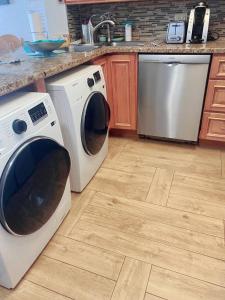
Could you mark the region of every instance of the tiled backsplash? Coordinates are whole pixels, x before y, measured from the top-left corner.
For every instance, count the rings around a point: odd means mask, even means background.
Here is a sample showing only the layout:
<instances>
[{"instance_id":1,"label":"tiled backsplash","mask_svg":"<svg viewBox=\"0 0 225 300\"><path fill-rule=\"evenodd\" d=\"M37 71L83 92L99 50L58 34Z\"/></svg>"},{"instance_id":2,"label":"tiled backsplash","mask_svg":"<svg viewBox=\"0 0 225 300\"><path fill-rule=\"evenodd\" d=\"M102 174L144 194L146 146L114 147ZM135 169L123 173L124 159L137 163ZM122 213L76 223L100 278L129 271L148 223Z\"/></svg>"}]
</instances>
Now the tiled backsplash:
<instances>
[{"instance_id":1,"label":"tiled backsplash","mask_svg":"<svg viewBox=\"0 0 225 300\"><path fill-rule=\"evenodd\" d=\"M133 31L133 39L163 38L165 37L165 33L168 22L173 21L175 17L175 14L185 13L189 14L190 10L198 1L188 0L144 0L146 1L99 4L77 5L68 6L68 16L70 32L75 40L81 37L81 24L82 20L88 18L94 14L102 14L106 12L111 12L115 17L117 24L113 34L124 34L124 27L123 23L128 19L133 21L135 25ZM225 0L209 0L208 4L211 9L210 30L219 33L221 37L225 38Z\"/></svg>"}]
</instances>

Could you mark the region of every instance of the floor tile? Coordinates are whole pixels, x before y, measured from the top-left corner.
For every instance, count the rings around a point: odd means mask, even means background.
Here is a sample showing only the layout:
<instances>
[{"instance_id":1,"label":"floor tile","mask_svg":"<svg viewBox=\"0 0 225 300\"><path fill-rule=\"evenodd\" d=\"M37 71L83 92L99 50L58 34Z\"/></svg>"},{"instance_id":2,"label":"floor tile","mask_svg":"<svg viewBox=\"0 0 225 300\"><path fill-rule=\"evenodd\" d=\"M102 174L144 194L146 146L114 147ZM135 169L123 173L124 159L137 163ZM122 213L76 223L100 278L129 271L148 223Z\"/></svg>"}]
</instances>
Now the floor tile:
<instances>
[{"instance_id":1,"label":"floor tile","mask_svg":"<svg viewBox=\"0 0 225 300\"><path fill-rule=\"evenodd\" d=\"M110 207L114 209L120 210L121 212L133 214L134 216L138 216L140 220L145 219L149 220L153 222L159 222L165 224L206 234L223 238L224 236L224 228L223 221L218 219L181 211L181 210L172 209L168 207L160 206L145 202L132 200L127 199L122 197L113 196L113 193L109 195L101 193L97 193L95 197L93 197L91 202L93 205L105 207Z\"/></svg>"},{"instance_id":2,"label":"floor tile","mask_svg":"<svg viewBox=\"0 0 225 300\"><path fill-rule=\"evenodd\" d=\"M156 143L148 142L150 141L144 142L132 141L123 148L123 152L126 153L127 157L131 160L137 155L142 156L142 159L147 160L149 165L158 168L167 169L171 169L175 171L183 172L189 174L198 174L206 176L210 176L221 177L221 160L220 151L204 150L198 147L196 148L191 148L187 146L183 146L181 147L175 146L171 143L167 143L162 145L160 142Z\"/></svg>"},{"instance_id":3,"label":"floor tile","mask_svg":"<svg viewBox=\"0 0 225 300\"><path fill-rule=\"evenodd\" d=\"M27 280L28 280L45 287L53 291L74 299L85 300L95 299L104 300L109 300L115 285L115 282L113 281L89 272L80 269L64 263L42 256L38 260L33 267L26 276Z\"/></svg>"},{"instance_id":4,"label":"floor tile","mask_svg":"<svg viewBox=\"0 0 225 300\"><path fill-rule=\"evenodd\" d=\"M71 238L118 253L139 260L155 265L199 279L213 283L225 287L225 263L224 261L212 258L174 247L150 240L135 236L134 234L121 232L117 230L110 229L83 221L79 221L76 226L70 234Z\"/></svg>"},{"instance_id":5,"label":"floor tile","mask_svg":"<svg viewBox=\"0 0 225 300\"><path fill-rule=\"evenodd\" d=\"M97 225L112 229L118 230L125 233L129 233L147 239L149 239L174 246L179 248L191 251L212 257L225 260L225 250L224 239L180 228L165 224L160 223L160 220L153 222L149 219L145 218L141 218L137 215L122 211L97 206L89 205L83 214L80 220Z\"/></svg>"},{"instance_id":6,"label":"floor tile","mask_svg":"<svg viewBox=\"0 0 225 300\"><path fill-rule=\"evenodd\" d=\"M62 235L66 236L69 234L73 227L79 219L82 214L83 211L96 192L90 190L86 188L82 193L72 193L72 201L71 208L63 223L61 225L58 230L58 233Z\"/></svg>"},{"instance_id":7,"label":"floor tile","mask_svg":"<svg viewBox=\"0 0 225 300\"><path fill-rule=\"evenodd\" d=\"M120 271L124 260L124 256L96 247L90 246L77 241L72 240L68 238L62 236L56 235L51 241L45 250L43 254L49 257L69 264L82 269L101 275L110 279L117 280Z\"/></svg>"},{"instance_id":8,"label":"floor tile","mask_svg":"<svg viewBox=\"0 0 225 300\"><path fill-rule=\"evenodd\" d=\"M152 265L139 261L135 260L131 258L126 258L123 266L118 280L111 299L114 300L143 300L149 277L150 270Z\"/></svg>"},{"instance_id":9,"label":"floor tile","mask_svg":"<svg viewBox=\"0 0 225 300\"><path fill-rule=\"evenodd\" d=\"M24 280L13 290L8 290L0 287L0 299L3 300L69 300L72 299L62 295L61 295L55 292L35 284L26 280Z\"/></svg>"},{"instance_id":10,"label":"floor tile","mask_svg":"<svg viewBox=\"0 0 225 300\"><path fill-rule=\"evenodd\" d=\"M156 169L156 168L149 164L147 160L143 159L141 156L135 155L134 155L131 160L126 154L127 153L121 152L123 153L119 153L112 159L107 158L103 164L104 169L105 168L112 169L129 173L137 175L146 176L151 178L152 179L155 173Z\"/></svg>"},{"instance_id":11,"label":"floor tile","mask_svg":"<svg viewBox=\"0 0 225 300\"><path fill-rule=\"evenodd\" d=\"M167 270L157 267L153 266L151 273L147 290L147 292L151 293L169 300L181 299L184 300L225 300L225 288L221 287L183 275Z\"/></svg>"},{"instance_id":12,"label":"floor tile","mask_svg":"<svg viewBox=\"0 0 225 300\"><path fill-rule=\"evenodd\" d=\"M225 178L217 178L197 176L195 175L187 176L181 173L175 173L174 179L171 187L170 194L168 201L168 206L175 208L181 209L186 211L190 211L195 213L225 219Z\"/></svg>"},{"instance_id":13,"label":"floor tile","mask_svg":"<svg viewBox=\"0 0 225 300\"><path fill-rule=\"evenodd\" d=\"M166 206L168 198L173 178L174 174L174 170L164 169L157 169L152 182L146 201L154 204Z\"/></svg>"},{"instance_id":14,"label":"floor tile","mask_svg":"<svg viewBox=\"0 0 225 300\"><path fill-rule=\"evenodd\" d=\"M216 197L208 197L208 200L204 195L202 199L195 198L186 194L186 196L182 196L181 193L177 194L173 194L171 193L168 198L167 206L171 208L179 209L185 211L193 213L220 219L225 219L225 197L220 199L221 200L214 198ZM201 195L198 196L201 197Z\"/></svg>"},{"instance_id":15,"label":"floor tile","mask_svg":"<svg viewBox=\"0 0 225 300\"><path fill-rule=\"evenodd\" d=\"M90 189L102 192L108 194L118 196L125 197L129 199L134 199L140 201L145 201L147 194L149 190L152 179L147 177L133 174L129 174L124 172L108 169L101 168L95 176L89 185Z\"/></svg>"}]
</instances>

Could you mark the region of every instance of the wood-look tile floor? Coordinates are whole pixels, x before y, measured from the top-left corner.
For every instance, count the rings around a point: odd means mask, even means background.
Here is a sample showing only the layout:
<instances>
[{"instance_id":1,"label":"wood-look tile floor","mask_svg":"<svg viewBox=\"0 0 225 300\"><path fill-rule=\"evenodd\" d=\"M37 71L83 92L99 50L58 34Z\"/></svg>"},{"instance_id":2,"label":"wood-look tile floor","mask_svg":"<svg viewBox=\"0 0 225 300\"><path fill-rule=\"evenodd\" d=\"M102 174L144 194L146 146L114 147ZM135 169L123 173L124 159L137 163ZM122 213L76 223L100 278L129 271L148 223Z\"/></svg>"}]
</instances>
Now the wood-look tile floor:
<instances>
[{"instance_id":1,"label":"wood-look tile floor","mask_svg":"<svg viewBox=\"0 0 225 300\"><path fill-rule=\"evenodd\" d=\"M109 155L96 175L82 194L73 194L72 208L66 219L44 251L15 290L9 291L0 287L0 300L64 300L68 299L85 300L163 300L225 300L225 252L224 231L225 209L225 152L193 146L143 140L110 137Z\"/></svg>"}]
</instances>

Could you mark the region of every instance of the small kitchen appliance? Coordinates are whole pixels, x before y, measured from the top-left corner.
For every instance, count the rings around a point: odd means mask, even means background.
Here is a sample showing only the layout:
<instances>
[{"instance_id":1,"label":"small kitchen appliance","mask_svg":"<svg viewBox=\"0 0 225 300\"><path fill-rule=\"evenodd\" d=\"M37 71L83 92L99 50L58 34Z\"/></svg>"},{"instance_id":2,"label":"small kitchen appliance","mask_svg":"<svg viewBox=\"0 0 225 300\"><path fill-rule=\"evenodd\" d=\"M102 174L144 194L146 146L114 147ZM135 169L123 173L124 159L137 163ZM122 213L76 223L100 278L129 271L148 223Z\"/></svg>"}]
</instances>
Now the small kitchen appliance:
<instances>
[{"instance_id":1,"label":"small kitchen appliance","mask_svg":"<svg viewBox=\"0 0 225 300\"><path fill-rule=\"evenodd\" d=\"M186 25L184 21L181 21L177 22L170 22L168 25L166 39L166 43L171 44L184 43L186 35Z\"/></svg>"},{"instance_id":2,"label":"small kitchen appliance","mask_svg":"<svg viewBox=\"0 0 225 300\"><path fill-rule=\"evenodd\" d=\"M188 27L187 34L186 43L206 43L207 41L209 24L210 14L210 10L205 2L201 1L192 9L190 13Z\"/></svg>"}]
</instances>

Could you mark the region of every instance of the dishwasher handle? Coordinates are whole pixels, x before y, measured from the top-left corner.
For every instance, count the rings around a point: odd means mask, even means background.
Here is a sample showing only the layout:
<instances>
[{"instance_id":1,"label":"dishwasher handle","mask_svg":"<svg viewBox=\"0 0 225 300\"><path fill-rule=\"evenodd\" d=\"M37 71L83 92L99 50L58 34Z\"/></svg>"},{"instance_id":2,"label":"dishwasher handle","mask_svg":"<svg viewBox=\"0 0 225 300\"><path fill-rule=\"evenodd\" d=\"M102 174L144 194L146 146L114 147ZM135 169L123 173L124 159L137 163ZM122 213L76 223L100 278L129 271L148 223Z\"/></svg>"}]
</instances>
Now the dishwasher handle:
<instances>
[{"instance_id":1,"label":"dishwasher handle","mask_svg":"<svg viewBox=\"0 0 225 300\"><path fill-rule=\"evenodd\" d=\"M188 62L184 63L186 62L173 61L169 62L171 61L166 62L156 61L143 61L140 63L156 63L164 65L172 66L183 65L199 65L199 64L201 65L202 63L198 63Z\"/></svg>"},{"instance_id":2,"label":"dishwasher handle","mask_svg":"<svg viewBox=\"0 0 225 300\"><path fill-rule=\"evenodd\" d=\"M145 60L147 61L142 61L142 63L158 63L168 65L172 65L185 64L179 61L170 61L166 62L158 61L151 61Z\"/></svg>"},{"instance_id":3,"label":"dishwasher handle","mask_svg":"<svg viewBox=\"0 0 225 300\"><path fill-rule=\"evenodd\" d=\"M210 55L163 55L145 54L139 54L139 63L171 63L190 64L209 64L211 57Z\"/></svg>"}]
</instances>

